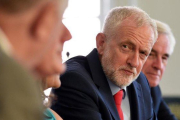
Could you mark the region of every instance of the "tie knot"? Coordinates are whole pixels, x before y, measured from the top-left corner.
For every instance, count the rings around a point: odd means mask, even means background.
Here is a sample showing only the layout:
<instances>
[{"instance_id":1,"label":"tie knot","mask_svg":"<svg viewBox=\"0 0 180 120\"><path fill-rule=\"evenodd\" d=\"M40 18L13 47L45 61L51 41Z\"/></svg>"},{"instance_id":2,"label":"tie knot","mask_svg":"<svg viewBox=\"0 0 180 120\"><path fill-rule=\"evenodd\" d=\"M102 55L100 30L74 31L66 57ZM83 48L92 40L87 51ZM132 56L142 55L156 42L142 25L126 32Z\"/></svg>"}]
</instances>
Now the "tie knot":
<instances>
[{"instance_id":1,"label":"tie knot","mask_svg":"<svg viewBox=\"0 0 180 120\"><path fill-rule=\"evenodd\" d=\"M123 90L121 90L115 94L114 97L115 102L117 105L121 105L121 103L123 96Z\"/></svg>"}]
</instances>

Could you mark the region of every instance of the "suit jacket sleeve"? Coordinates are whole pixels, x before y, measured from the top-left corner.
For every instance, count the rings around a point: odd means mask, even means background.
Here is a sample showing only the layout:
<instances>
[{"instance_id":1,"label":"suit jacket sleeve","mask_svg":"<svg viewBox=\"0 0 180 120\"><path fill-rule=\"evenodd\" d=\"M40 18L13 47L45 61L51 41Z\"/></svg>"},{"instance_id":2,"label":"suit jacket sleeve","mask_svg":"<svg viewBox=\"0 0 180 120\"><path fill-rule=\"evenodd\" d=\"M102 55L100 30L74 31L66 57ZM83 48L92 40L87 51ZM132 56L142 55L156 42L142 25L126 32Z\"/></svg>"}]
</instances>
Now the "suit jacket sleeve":
<instances>
[{"instance_id":1,"label":"suit jacket sleeve","mask_svg":"<svg viewBox=\"0 0 180 120\"><path fill-rule=\"evenodd\" d=\"M162 97L161 91L159 86L155 87L152 87L151 90L151 94L153 101L155 113L156 113L158 120L177 120L176 118L172 113Z\"/></svg>"},{"instance_id":2,"label":"suit jacket sleeve","mask_svg":"<svg viewBox=\"0 0 180 120\"><path fill-rule=\"evenodd\" d=\"M178 120L176 118L171 112L167 105L163 99L162 97L161 102L159 108L158 114L157 117L158 115L158 120Z\"/></svg>"},{"instance_id":3,"label":"suit jacket sleeve","mask_svg":"<svg viewBox=\"0 0 180 120\"><path fill-rule=\"evenodd\" d=\"M88 77L81 74L75 71L71 71L61 76L62 85L60 88L56 89L53 90L53 91L57 96L57 100L54 101L51 108L57 112L63 119L68 120L102 120L101 115L99 112L99 110L98 105L99 107L98 101L98 97L94 90L92 86L88 81L88 79L91 80Z\"/></svg>"}]
</instances>

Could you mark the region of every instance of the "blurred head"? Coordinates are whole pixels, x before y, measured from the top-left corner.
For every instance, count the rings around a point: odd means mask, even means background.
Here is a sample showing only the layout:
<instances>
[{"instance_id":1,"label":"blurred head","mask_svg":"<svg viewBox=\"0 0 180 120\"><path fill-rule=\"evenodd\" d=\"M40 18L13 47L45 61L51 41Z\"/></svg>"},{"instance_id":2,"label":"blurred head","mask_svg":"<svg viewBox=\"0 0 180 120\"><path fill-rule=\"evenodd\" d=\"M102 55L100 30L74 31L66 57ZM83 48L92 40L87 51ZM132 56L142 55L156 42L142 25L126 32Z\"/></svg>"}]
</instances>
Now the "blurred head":
<instances>
[{"instance_id":1,"label":"blurred head","mask_svg":"<svg viewBox=\"0 0 180 120\"><path fill-rule=\"evenodd\" d=\"M53 42L49 48L49 49L42 58L41 62L37 65L36 70L40 75L45 77L46 76L57 74L60 74L64 72L66 67L64 66L66 65L62 64L62 53L64 42L65 42L70 39L71 39L71 35L69 31L66 27L62 22L62 16L64 11L67 6L67 0L60 0L60 4L59 4L56 6L58 10L58 14L56 15L60 14L60 15L57 20L56 25L55 24L53 33L54 32L50 39L51 39L51 42ZM61 8L60 10L58 9L59 7Z\"/></svg>"},{"instance_id":2,"label":"blurred head","mask_svg":"<svg viewBox=\"0 0 180 120\"><path fill-rule=\"evenodd\" d=\"M107 77L115 84L120 87L127 86L133 82L138 76L139 75L143 65L147 58L156 40L157 36L156 24L154 22L148 15L147 13L136 7L119 7L112 9L106 18L105 21L102 32L97 35L96 40L97 48L100 58L103 69Z\"/></svg>"},{"instance_id":3,"label":"blurred head","mask_svg":"<svg viewBox=\"0 0 180 120\"><path fill-rule=\"evenodd\" d=\"M159 83L162 78L164 71L165 71L168 60L168 59L173 52L175 45L175 39L171 31L170 27L166 24L162 22L155 20L155 21L157 25L158 35L157 42L155 43L149 56L143 67L142 71L146 76L148 80L151 87L155 87L160 84Z\"/></svg>"},{"instance_id":4,"label":"blurred head","mask_svg":"<svg viewBox=\"0 0 180 120\"><path fill-rule=\"evenodd\" d=\"M68 0L10 0L0 0L0 18L2 18L0 21L0 26L6 35L12 45L13 53L13 57L21 64L41 77L42 77L54 74L58 74L64 71L65 66L63 68L61 54L64 42L71 39L71 35L67 29L62 22L62 18L64 11L68 4ZM59 68L55 68L55 66L58 67Z\"/></svg>"},{"instance_id":5,"label":"blurred head","mask_svg":"<svg viewBox=\"0 0 180 120\"><path fill-rule=\"evenodd\" d=\"M52 75L55 74L61 74L65 71L66 67L65 64L62 64L62 53L64 42L70 39L71 39L71 35L69 31L63 24L64 23L61 23L62 25L60 29L58 30L60 34L61 33L62 33L57 40L56 44L55 44L51 47L50 52L49 50L43 58L41 62L37 65L36 70L40 75L45 77L46 76Z\"/></svg>"}]
</instances>

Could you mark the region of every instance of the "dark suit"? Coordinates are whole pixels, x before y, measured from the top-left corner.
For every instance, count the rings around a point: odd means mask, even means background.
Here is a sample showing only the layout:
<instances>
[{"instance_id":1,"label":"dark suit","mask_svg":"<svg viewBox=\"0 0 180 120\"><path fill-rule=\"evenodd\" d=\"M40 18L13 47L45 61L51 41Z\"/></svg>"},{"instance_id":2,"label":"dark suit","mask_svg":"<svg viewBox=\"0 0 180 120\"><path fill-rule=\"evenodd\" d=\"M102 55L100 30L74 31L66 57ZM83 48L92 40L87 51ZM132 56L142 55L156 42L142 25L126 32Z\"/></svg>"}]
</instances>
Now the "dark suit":
<instances>
[{"instance_id":1,"label":"dark suit","mask_svg":"<svg viewBox=\"0 0 180 120\"><path fill-rule=\"evenodd\" d=\"M154 106L154 110L158 118L158 120L177 120L174 115L173 115L165 102L162 97L161 91L158 85L157 87L155 87L151 88L151 93L153 101Z\"/></svg>"},{"instance_id":2,"label":"dark suit","mask_svg":"<svg viewBox=\"0 0 180 120\"><path fill-rule=\"evenodd\" d=\"M34 79L27 73L25 69L24 69L12 59L5 54L1 49L1 46L0 48L0 120L42 120L42 101L40 97L40 91Z\"/></svg>"},{"instance_id":3,"label":"dark suit","mask_svg":"<svg viewBox=\"0 0 180 120\"><path fill-rule=\"evenodd\" d=\"M61 77L62 85L60 88L52 90L56 96L57 94L57 100L53 102L52 109L56 111L64 120L120 120L114 101L108 82L104 73L102 69L96 49L95 49L86 57L81 56L70 59L67 63L67 71ZM153 119L153 109L150 94L150 89L147 81L144 75L142 73L136 82L134 82L127 88L129 92L128 91L129 96L131 113L131 120L149 120Z\"/></svg>"}]
</instances>

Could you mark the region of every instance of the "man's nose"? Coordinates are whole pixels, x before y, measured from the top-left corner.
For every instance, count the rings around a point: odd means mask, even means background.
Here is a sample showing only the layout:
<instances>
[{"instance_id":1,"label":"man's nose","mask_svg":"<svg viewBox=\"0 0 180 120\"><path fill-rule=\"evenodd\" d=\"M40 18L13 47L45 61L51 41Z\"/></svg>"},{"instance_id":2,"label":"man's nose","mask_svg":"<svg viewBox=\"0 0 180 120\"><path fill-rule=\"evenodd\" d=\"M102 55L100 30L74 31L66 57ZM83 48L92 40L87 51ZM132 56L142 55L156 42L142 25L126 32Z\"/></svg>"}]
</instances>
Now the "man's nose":
<instances>
[{"instance_id":1,"label":"man's nose","mask_svg":"<svg viewBox=\"0 0 180 120\"><path fill-rule=\"evenodd\" d=\"M153 66L154 68L158 69L162 69L163 66L162 59L161 57L156 57L156 59L154 59Z\"/></svg>"},{"instance_id":2,"label":"man's nose","mask_svg":"<svg viewBox=\"0 0 180 120\"><path fill-rule=\"evenodd\" d=\"M70 40L72 37L72 36L70 32L64 24L63 23L64 28L63 26L64 29L63 34L63 40L66 41Z\"/></svg>"},{"instance_id":3,"label":"man's nose","mask_svg":"<svg viewBox=\"0 0 180 120\"><path fill-rule=\"evenodd\" d=\"M127 62L131 67L135 68L139 66L139 53L137 52L135 52L131 55L130 55L127 61Z\"/></svg>"}]
</instances>

